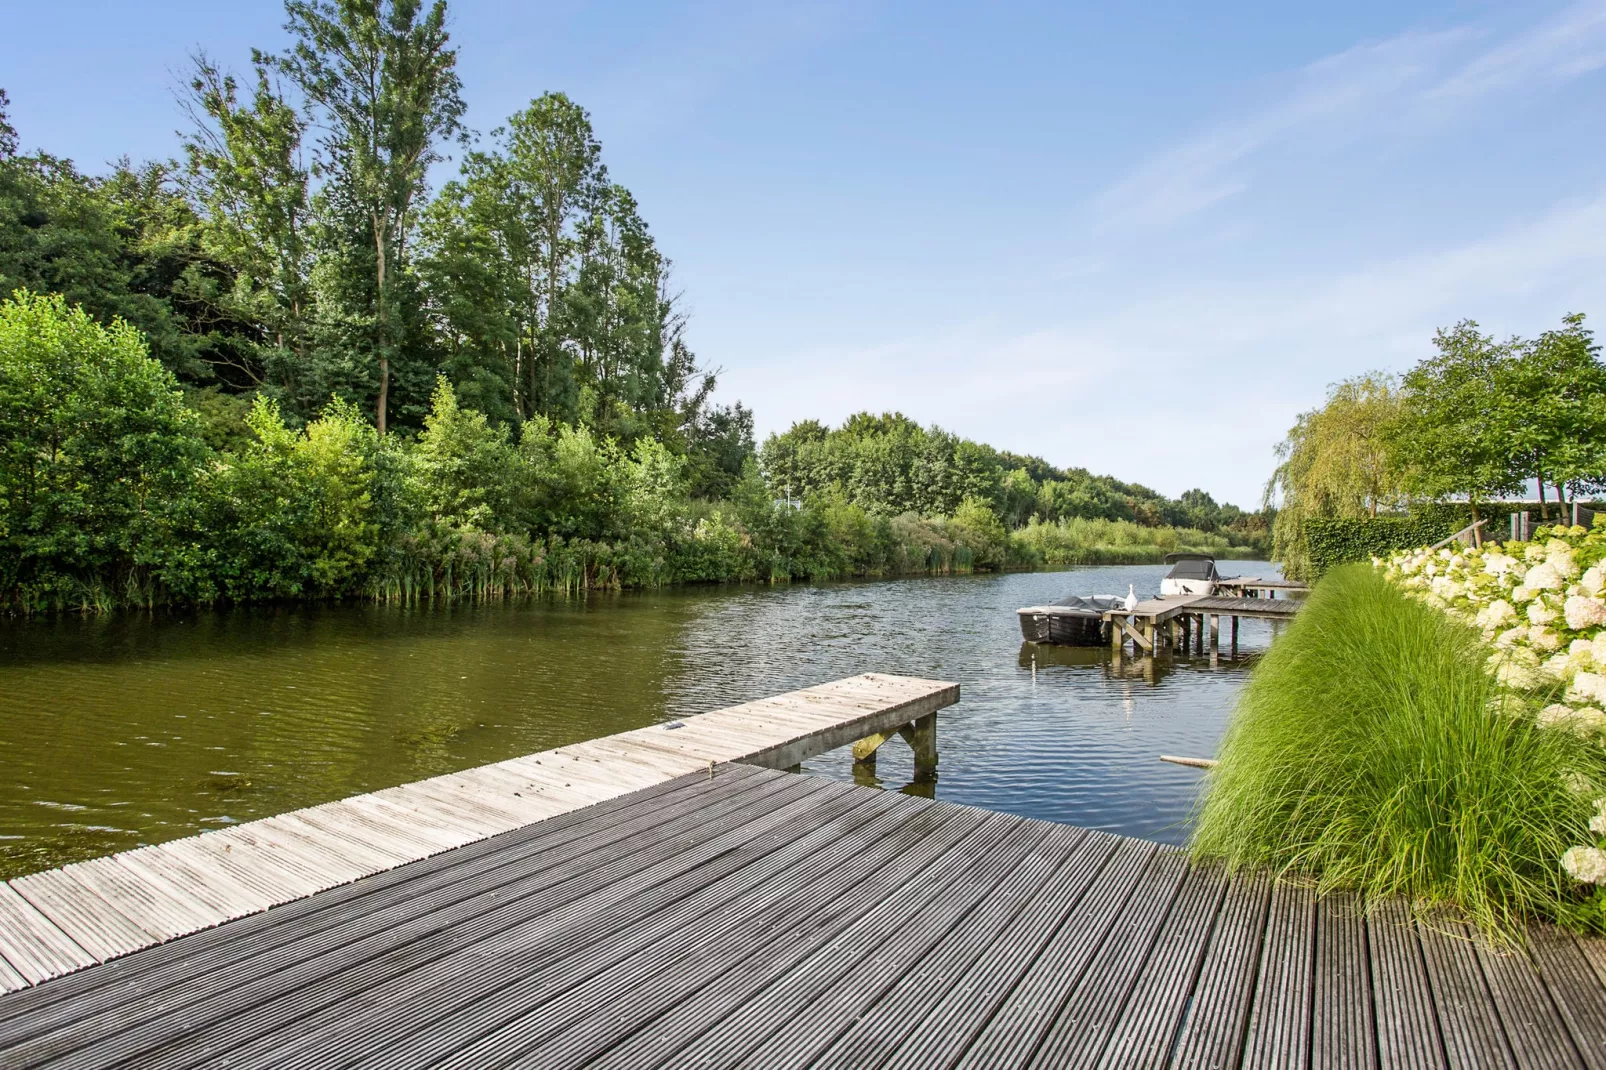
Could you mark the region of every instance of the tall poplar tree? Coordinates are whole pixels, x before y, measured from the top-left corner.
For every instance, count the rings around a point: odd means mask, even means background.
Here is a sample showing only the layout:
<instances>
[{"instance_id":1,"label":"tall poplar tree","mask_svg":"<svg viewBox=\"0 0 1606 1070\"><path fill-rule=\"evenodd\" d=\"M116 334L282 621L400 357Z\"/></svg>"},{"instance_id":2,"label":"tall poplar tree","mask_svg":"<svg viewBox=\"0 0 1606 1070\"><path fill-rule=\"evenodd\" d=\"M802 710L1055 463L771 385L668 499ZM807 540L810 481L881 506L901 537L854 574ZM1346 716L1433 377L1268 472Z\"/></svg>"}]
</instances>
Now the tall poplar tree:
<instances>
[{"instance_id":1,"label":"tall poplar tree","mask_svg":"<svg viewBox=\"0 0 1606 1070\"><path fill-rule=\"evenodd\" d=\"M289 392L305 371L312 297L308 280L311 268L309 174L301 154L305 121L274 84L267 60L258 54L254 63L255 83L248 103L241 100L237 80L202 54L195 56L190 81L182 103L192 123L183 140L186 161L185 186L207 221L204 242L210 252L235 270L234 284L227 298L232 311L255 322L265 356L258 384L265 378Z\"/></svg>"},{"instance_id":2,"label":"tall poplar tree","mask_svg":"<svg viewBox=\"0 0 1606 1070\"><path fill-rule=\"evenodd\" d=\"M299 87L329 132L320 142L319 174L332 186L331 199L362 218L373 255L372 325L367 342L378 375L375 425L382 435L387 428L392 364L398 342L397 280L404 267L407 240L430 165L439 160L441 144L462 131L463 104L454 48L449 47L445 0L436 0L425 12L419 0L287 0L287 30L297 39L293 47L275 60L276 66Z\"/></svg>"}]
</instances>

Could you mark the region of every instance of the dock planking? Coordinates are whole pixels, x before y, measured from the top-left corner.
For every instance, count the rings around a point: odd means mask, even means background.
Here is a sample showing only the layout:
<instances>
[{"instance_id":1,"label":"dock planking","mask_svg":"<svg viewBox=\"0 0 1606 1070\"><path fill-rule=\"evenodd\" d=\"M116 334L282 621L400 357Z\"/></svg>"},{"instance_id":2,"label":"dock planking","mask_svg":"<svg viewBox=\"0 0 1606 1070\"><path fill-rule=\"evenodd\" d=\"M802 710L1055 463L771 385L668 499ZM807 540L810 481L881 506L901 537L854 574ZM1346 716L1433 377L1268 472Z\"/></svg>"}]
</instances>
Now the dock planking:
<instances>
[{"instance_id":1,"label":"dock planking","mask_svg":"<svg viewBox=\"0 0 1606 1070\"><path fill-rule=\"evenodd\" d=\"M1367 912L1351 900L1190 864L1182 851L1143 841L751 766L719 764L480 840L0 997L0 1064L9 1067L604 1067L626 1070L677 1067L1600 1067L1606 1064L1604 945L1540 926L1520 952L1493 951L1450 922L1426 922L1394 903Z\"/></svg>"},{"instance_id":2,"label":"dock planking","mask_svg":"<svg viewBox=\"0 0 1606 1070\"><path fill-rule=\"evenodd\" d=\"M691 717L373 792L231 827L0 882L0 993L12 991L477 841L730 761L783 769L848 743L904 733L921 747L917 759L935 762L935 711L958 700L957 684L870 673Z\"/></svg>"}]
</instances>

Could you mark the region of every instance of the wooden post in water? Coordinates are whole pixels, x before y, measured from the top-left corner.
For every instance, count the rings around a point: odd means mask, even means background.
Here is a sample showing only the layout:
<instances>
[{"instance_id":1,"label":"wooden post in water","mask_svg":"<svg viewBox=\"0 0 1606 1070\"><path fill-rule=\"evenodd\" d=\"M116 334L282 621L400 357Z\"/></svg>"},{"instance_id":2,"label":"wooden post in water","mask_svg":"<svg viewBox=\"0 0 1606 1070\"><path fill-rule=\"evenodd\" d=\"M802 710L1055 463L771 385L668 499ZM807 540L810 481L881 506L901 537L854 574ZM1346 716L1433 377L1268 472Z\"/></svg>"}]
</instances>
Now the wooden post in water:
<instances>
[{"instance_id":1,"label":"wooden post in water","mask_svg":"<svg viewBox=\"0 0 1606 1070\"><path fill-rule=\"evenodd\" d=\"M1239 617L1234 614L1231 618L1230 630L1231 634L1231 654L1235 659L1238 653L1239 635Z\"/></svg>"},{"instance_id":2,"label":"wooden post in water","mask_svg":"<svg viewBox=\"0 0 1606 1070\"><path fill-rule=\"evenodd\" d=\"M914 753L915 780L926 780L935 779L939 759L937 745L937 714L932 713L899 730L900 734L911 747Z\"/></svg>"},{"instance_id":3,"label":"wooden post in water","mask_svg":"<svg viewBox=\"0 0 1606 1070\"><path fill-rule=\"evenodd\" d=\"M870 735L853 743L852 750L856 766L861 765L868 771L874 771L877 750L894 735L900 736L913 750L916 779L935 778L938 761L936 723L936 714L932 713L895 729Z\"/></svg>"},{"instance_id":4,"label":"wooden post in water","mask_svg":"<svg viewBox=\"0 0 1606 1070\"><path fill-rule=\"evenodd\" d=\"M1209 642L1211 653L1218 652L1219 646L1220 614L1211 614L1210 619Z\"/></svg>"}]
</instances>

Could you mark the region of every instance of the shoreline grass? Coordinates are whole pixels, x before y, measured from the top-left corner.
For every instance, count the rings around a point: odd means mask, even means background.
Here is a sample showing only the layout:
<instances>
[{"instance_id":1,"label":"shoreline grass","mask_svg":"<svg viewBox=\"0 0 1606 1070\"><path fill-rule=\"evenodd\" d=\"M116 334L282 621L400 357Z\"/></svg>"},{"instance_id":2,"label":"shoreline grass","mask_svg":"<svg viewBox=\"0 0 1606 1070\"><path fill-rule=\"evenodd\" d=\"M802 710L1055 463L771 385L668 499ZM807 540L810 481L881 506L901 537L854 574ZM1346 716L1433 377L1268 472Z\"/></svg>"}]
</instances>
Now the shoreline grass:
<instances>
[{"instance_id":1,"label":"shoreline grass","mask_svg":"<svg viewBox=\"0 0 1606 1070\"><path fill-rule=\"evenodd\" d=\"M1251 674L1211 775L1191 846L1195 858L1308 879L1321 891L1350 889L1372 897L1403 896L1422 906L1451 906L1492 936L1510 938L1525 919L1545 918L1582 929L1598 929L1602 918L1558 865L1562 852L1587 836L1593 798L1606 792L1606 750L1565 730L1545 729L1484 670L1487 648L1476 632L1400 592L1369 567L1355 564L1336 570L1315 587L1306 606Z\"/></svg>"}]
</instances>

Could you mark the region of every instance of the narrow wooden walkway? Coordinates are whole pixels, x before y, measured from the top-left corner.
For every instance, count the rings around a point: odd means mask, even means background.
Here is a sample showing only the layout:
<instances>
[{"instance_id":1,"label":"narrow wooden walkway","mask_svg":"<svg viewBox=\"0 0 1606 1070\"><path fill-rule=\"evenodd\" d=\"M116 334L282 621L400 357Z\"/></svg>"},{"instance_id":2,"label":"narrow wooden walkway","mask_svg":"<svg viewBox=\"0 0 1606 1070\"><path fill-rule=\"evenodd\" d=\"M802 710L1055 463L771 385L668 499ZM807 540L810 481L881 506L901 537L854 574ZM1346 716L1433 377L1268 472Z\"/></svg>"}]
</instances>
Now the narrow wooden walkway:
<instances>
[{"instance_id":1,"label":"narrow wooden walkway","mask_svg":"<svg viewBox=\"0 0 1606 1070\"><path fill-rule=\"evenodd\" d=\"M1363 918L1352 903L1191 867L1177 850L1116 836L750 767L722 765L440 854L0 998L0 1065L9 1067L466 1068L832 1067L836 1068L1075 1067L1606 1067L1606 948L1549 930L1534 930L1527 956L1493 954L1454 928L1424 927L1394 908Z\"/></svg>"},{"instance_id":2,"label":"narrow wooden walkway","mask_svg":"<svg viewBox=\"0 0 1606 1070\"><path fill-rule=\"evenodd\" d=\"M866 737L876 744L901 730L935 759L935 711L958 700L958 685L898 676L867 674L750 703L359 796L0 883L0 993L8 992L508 831L732 760L782 769Z\"/></svg>"}]
</instances>

